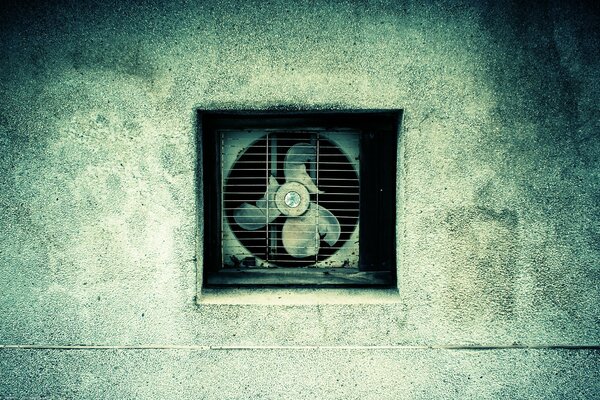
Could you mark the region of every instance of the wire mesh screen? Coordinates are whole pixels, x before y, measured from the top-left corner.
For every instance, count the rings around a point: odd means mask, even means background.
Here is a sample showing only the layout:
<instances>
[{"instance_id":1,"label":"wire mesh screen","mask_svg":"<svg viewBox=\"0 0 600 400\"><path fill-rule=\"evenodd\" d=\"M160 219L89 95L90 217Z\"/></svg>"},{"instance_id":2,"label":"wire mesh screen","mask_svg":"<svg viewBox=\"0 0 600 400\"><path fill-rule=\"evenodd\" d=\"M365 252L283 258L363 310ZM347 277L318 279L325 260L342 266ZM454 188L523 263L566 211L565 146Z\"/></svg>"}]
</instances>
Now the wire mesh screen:
<instances>
[{"instance_id":1,"label":"wire mesh screen","mask_svg":"<svg viewBox=\"0 0 600 400\"><path fill-rule=\"evenodd\" d=\"M313 131L273 132L263 131L221 131L221 161L222 217L221 222L223 262L226 267L346 267L358 264L359 248L358 240L360 195L359 168L359 134L355 131Z\"/></svg>"}]
</instances>

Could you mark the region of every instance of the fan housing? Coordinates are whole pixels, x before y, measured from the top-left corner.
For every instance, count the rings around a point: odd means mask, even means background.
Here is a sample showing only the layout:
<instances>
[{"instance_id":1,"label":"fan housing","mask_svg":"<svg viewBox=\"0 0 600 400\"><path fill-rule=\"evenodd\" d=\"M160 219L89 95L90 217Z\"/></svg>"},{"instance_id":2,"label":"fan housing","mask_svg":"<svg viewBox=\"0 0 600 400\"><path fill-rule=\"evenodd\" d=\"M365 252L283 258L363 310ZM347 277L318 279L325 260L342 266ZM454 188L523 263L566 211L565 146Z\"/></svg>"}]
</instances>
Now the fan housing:
<instances>
[{"instance_id":1,"label":"fan housing","mask_svg":"<svg viewBox=\"0 0 600 400\"><path fill-rule=\"evenodd\" d=\"M280 132L259 130L255 131L221 131L223 170L223 262L232 268L246 265L266 267L301 266L331 267L358 264L358 230L360 197L359 184L359 135L357 131L345 130Z\"/></svg>"}]
</instances>

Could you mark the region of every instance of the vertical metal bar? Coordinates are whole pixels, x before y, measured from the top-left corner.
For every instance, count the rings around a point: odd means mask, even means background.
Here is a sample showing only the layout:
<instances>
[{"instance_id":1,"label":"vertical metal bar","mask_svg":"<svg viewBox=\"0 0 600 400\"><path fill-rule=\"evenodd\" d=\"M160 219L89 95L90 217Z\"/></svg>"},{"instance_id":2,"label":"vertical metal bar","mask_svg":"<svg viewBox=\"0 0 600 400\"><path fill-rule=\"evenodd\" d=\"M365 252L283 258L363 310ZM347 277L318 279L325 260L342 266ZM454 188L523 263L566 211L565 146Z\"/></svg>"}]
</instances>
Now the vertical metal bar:
<instances>
[{"instance_id":1,"label":"vertical metal bar","mask_svg":"<svg viewBox=\"0 0 600 400\"><path fill-rule=\"evenodd\" d=\"M269 149L270 145L269 138L269 133L267 130L266 137L265 148L266 164L267 168L265 168L266 197L266 211L265 213L266 217L265 226L266 234L266 238L265 236L266 241L265 245L266 245L265 253L266 261L268 262L270 257L269 234L271 228L268 223L269 219L269 194L270 196L269 189L269 167L268 169L270 159L269 158Z\"/></svg>"},{"instance_id":2,"label":"vertical metal bar","mask_svg":"<svg viewBox=\"0 0 600 400\"><path fill-rule=\"evenodd\" d=\"M220 190L219 194L220 198L220 226L221 224L220 230L221 242L220 240L221 260L221 265L217 268L223 268L225 263L224 254L224 220L225 216L224 197L223 193L224 189L224 171L225 143L225 133L221 131L219 135L217 140L219 141L220 147Z\"/></svg>"},{"instance_id":3,"label":"vertical metal bar","mask_svg":"<svg viewBox=\"0 0 600 400\"><path fill-rule=\"evenodd\" d=\"M317 167L312 169L317 172L315 172L315 183L318 189L319 187L319 171L320 149L320 133L321 132L317 131L316 136L316 152L315 150L316 155L314 165ZM320 236L318 232L319 222L319 211L316 214L316 235L315 233L316 248L319 249L320 241ZM319 193L317 190L316 197L316 204L319 205ZM315 256L315 265L318 260L318 250Z\"/></svg>"},{"instance_id":4,"label":"vertical metal bar","mask_svg":"<svg viewBox=\"0 0 600 400\"><path fill-rule=\"evenodd\" d=\"M357 132L353 132L353 134L356 138L356 142L358 157L359 162L357 174L358 180L358 205L356 206L358 210L357 228L359 232L358 238L360 239L361 215L361 207L362 203L361 196L361 177L362 159L361 155L363 143L362 135ZM358 245L359 249L358 253L360 254L360 241Z\"/></svg>"},{"instance_id":5,"label":"vertical metal bar","mask_svg":"<svg viewBox=\"0 0 600 400\"><path fill-rule=\"evenodd\" d=\"M278 155L277 150L277 138L275 134L272 134L270 140L271 151L270 156L270 174L275 178L277 174L277 159ZM269 251L275 254L277 253L277 229L275 225L268 230L269 238ZM269 203L267 200L267 204L269 207Z\"/></svg>"}]
</instances>

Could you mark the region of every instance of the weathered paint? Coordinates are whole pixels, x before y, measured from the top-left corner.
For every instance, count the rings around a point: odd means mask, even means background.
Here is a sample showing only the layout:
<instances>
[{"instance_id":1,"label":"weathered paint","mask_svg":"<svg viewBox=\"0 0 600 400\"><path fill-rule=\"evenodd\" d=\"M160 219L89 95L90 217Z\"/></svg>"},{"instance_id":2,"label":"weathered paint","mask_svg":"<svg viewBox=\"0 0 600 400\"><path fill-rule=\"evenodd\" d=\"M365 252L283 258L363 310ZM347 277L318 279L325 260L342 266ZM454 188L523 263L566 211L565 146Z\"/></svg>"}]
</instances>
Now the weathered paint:
<instances>
[{"instance_id":1,"label":"weathered paint","mask_svg":"<svg viewBox=\"0 0 600 400\"><path fill-rule=\"evenodd\" d=\"M599 36L599 7L582 3L551 2L525 6L521 2L337 1L279 1L135 2L63 2L9 7L0 18L0 277L0 344L73 345L327 346L454 345L600 345L600 244ZM204 108L405 109L401 154L398 255L399 294L396 302L353 304L196 304L197 233L195 108ZM163 397L234 396L245 389L250 397L280 397L291 380L294 397L343 398L405 394L405 398L454 397L520 398L551 397L592 398L598 391L598 353L580 350L489 350L486 354L397 349L389 353L346 349L300 356L275 349L181 354L172 350L144 350L129 361L120 351L0 350L0 396ZM352 379L364 364L372 381ZM114 376L130 380L126 387L113 384ZM299 369L308 391L297 389ZM341 378L331 371L349 372Z\"/></svg>"}]
</instances>

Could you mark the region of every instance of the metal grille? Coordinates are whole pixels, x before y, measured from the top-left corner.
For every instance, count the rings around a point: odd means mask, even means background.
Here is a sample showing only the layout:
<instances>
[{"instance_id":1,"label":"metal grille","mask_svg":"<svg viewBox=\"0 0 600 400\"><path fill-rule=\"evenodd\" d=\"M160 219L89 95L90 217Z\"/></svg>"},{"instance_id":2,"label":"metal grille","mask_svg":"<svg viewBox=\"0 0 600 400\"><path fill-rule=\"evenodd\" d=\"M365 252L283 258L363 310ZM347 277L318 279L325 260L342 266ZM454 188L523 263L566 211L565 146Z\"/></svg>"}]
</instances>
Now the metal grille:
<instances>
[{"instance_id":1,"label":"metal grille","mask_svg":"<svg viewBox=\"0 0 600 400\"><path fill-rule=\"evenodd\" d=\"M358 264L360 187L359 176L359 133L351 130L259 131L224 131L219 131L221 143L221 200L222 212L221 225L222 259L225 267L292 267L296 266L343 267Z\"/></svg>"}]
</instances>

